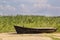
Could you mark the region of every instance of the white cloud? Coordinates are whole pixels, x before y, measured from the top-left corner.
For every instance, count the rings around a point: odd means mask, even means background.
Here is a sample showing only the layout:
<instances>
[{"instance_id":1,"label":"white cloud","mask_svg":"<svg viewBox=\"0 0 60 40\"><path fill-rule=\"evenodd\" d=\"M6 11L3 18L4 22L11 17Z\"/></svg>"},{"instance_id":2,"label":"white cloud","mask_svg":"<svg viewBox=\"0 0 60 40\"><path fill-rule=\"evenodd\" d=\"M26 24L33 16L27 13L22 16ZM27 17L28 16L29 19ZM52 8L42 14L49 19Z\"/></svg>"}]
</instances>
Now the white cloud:
<instances>
[{"instance_id":1,"label":"white cloud","mask_svg":"<svg viewBox=\"0 0 60 40\"><path fill-rule=\"evenodd\" d=\"M10 0L16 2L22 1L21 2L23 1L24 2L38 2L45 3L49 0Z\"/></svg>"},{"instance_id":2,"label":"white cloud","mask_svg":"<svg viewBox=\"0 0 60 40\"><path fill-rule=\"evenodd\" d=\"M10 5L7 5L3 6L5 5L0 5L0 10L5 10L9 11L7 10L14 11L16 10L16 8Z\"/></svg>"},{"instance_id":3,"label":"white cloud","mask_svg":"<svg viewBox=\"0 0 60 40\"><path fill-rule=\"evenodd\" d=\"M20 4L19 7L20 11L25 12L33 12L35 9L36 13L39 9L40 10L44 9L44 11L46 6L47 8L47 1L49 0L25 0L29 3L27 4L23 4L25 3ZM34 2L33 3L33 4L30 3ZM30 5L29 6L29 4L30 4Z\"/></svg>"},{"instance_id":4,"label":"white cloud","mask_svg":"<svg viewBox=\"0 0 60 40\"><path fill-rule=\"evenodd\" d=\"M20 8L25 8L27 6L24 4L19 5L22 7Z\"/></svg>"},{"instance_id":5,"label":"white cloud","mask_svg":"<svg viewBox=\"0 0 60 40\"><path fill-rule=\"evenodd\" d=\"M34 0L35 2L40 3L47 3L48 0Z\"/></svg>"},{"instance_id":6,"label":"white cloud","mask_svg":"<svg viewBox=\"0 0 60 40\"><path fill-rule=\"evenodd\" d=\"M56 6L54 6L49 4L47 5L48 9L50 9L55 8L60 9L60 7Z\"/></svg>"},{"instance_id":7,"label":"white cloud","mask_svg":"<svg viewBox=\"0 0 60 40\"><path fill-rule=\"evenodd\" d=\"M48 6L47 4L34 4L33 7L36 8L44 8Z\"/></svg>"},{"instance_id":8,"label":"white cloud","mask_svg":"<svg viewBox=\"0 0 60 40\"><path fill-rule=\"evenodd\" d=\"M60 14L60 7L49 5L48 8L49 11L53 11L58 12L58 10Z\"/></svg>"},{"instance_id":9,"label":"white cloud","mask_svg":"<svg viewBox=\"0 0 60 40\"><path fill-rule=\"evenodd\" d=\"M15 11L17 9L15 7L8 5L5 7L7 10L11 10Z\"/></svg>"},{"instance_id":10,"label":"white cloud","mask_svg":"<svg viewBox=\"0 0 60 40\"><path fill-rule=\"evenodd\" d=\"M5 1L1 1L4 3L8 2L4 0Z\"/></svg>"},{"instance_id":11,"label":"white cloud","mask_svg":"<svg viewBox=\"0 0 60 40\"><path fill-rule=\"evenodd\" d=\"M47 5L48 0L35 0L35 4L34 2L33 6L39 8L46 7Z\"/></svg>"},{"instance_id":12,"label":"white cloud","mask_svg":"<svg viewBox=\"0 0 60 40\"><path fill-rule=\"evenodd\" d=\"M19 8L20 12L27 13L25 12L30 12L29 6L25 4L20 4L18 8ZM31 7L30 6L30 8L31 8Z\"/></svg>"}]
</instances>

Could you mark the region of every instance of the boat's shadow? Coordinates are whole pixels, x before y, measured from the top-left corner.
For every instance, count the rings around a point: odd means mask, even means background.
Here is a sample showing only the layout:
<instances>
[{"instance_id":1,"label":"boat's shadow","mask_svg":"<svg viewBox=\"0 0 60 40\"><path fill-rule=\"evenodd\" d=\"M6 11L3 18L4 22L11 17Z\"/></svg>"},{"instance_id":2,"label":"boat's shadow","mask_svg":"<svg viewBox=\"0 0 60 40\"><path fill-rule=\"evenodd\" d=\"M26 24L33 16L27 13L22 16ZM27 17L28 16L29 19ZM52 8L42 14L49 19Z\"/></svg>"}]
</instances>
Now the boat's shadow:
<instances>
[{"instance_id":1,"label":"boat's shadow","mask_svg":"<svg viewBox=\"0 0 60 40\"><path fill-rule=\"evenodd\" d=\"M18 33L20 34L16 33L8 33L11 35L15 35L26 34L45 34L43 33ZM49 33L48 32L48 34L49 34Z\"/></svg>"}]
</instances>

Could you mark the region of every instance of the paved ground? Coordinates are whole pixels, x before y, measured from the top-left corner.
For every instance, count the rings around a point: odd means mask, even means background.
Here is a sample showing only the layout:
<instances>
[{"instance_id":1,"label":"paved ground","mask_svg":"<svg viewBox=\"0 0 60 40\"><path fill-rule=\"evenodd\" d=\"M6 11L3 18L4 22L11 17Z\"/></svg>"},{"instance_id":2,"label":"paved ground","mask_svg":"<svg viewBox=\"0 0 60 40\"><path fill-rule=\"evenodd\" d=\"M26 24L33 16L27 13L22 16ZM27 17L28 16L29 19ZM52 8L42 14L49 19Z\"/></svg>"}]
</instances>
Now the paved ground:
<instances>
[{"instance_id":1,"label":"paved ground","mask_svg":"<svg viewBox=\"0 0 60 40\"><path fill-rule=\"evenodd\" d=\"M51 40L53 39L49 36L52 36L56 38L60 38L60 33L54 33L50 34L52 33L45 34L47 33L35 34L21 34L9 33L0 33L0 40Z\"/></svg>"}]
</instances>

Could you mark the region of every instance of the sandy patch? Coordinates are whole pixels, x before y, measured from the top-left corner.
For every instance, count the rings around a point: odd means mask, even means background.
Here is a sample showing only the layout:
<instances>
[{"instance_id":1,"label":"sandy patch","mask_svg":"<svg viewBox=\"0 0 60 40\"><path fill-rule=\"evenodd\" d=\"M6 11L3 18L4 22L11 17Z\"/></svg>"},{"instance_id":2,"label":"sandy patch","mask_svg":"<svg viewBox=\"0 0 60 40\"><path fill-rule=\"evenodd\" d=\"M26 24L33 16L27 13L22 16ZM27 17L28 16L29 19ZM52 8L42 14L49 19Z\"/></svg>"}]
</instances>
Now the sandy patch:
<instances>
[{"instance_id":1,"label":"sandy patch","mask_svg":"<svg viewBox=\"0 0 60 40\"><path fill-rule=\"evenodd\" d=\"M35 34L21 34L9 33L0 33L0 40L52 40L52 38L48 36L52 36L56 38L60 38L60 33L54 33L50 34L52 33L48 34L50 33L46 34L48 33Z\"/></svg>"}]
</instances>

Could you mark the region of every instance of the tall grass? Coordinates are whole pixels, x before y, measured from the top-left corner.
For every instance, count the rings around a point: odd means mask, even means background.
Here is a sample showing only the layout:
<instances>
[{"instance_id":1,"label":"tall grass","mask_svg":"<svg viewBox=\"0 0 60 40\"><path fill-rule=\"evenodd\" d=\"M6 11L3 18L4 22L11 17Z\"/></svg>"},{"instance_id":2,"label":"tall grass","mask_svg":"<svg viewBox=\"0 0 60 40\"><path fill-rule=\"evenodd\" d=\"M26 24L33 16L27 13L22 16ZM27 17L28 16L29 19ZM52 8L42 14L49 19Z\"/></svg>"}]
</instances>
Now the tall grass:
<instances>
[{"instance_id":1,"label":"tall grass","mask_svg":"<svg viewBox=\"0 0 60 40\"><path fill-rule=\"evenodd\" d=\"M58 28L58 32L60 32L60 17L50 17L38 16L30 16L24 15L26 16L18 15L16 16L0 16L0 32L14 32L15 31L13 26L16 25L28 27L54 27Z\"/></svg>"}]
</instances>

